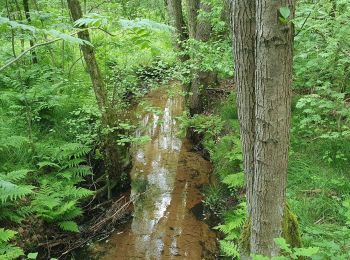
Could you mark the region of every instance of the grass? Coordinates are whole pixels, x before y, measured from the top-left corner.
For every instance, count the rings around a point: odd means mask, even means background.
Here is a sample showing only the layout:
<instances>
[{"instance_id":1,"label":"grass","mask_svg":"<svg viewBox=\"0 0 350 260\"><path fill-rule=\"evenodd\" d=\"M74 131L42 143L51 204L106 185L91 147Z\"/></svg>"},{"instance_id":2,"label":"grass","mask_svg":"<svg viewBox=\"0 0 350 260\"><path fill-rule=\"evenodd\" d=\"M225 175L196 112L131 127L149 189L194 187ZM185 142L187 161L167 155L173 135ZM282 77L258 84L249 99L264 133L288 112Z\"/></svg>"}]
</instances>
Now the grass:
<instances>
[{"instance_id":1,"label":"grass","mask_svg":"<svg viewBox=\"0 0 350 260\"><path fill-rule=\"evenodd\" d=\"M327 154L334 154L335 150L339 151L345 155L349 155L348 150L350 145L345 143L339 144L336 139L331 143L320 139L309 141L293 132L290 150L288 183L287 194L289 203L294 213L298 216L303 236L303 242L305 246L316 246L320 248L320 252L312 259L350 259L350 241L349 216L349 209L344 206L344 202L350 197L350 182L349 161L342 159L327 161Z\"/></svg>"}]
</instances>

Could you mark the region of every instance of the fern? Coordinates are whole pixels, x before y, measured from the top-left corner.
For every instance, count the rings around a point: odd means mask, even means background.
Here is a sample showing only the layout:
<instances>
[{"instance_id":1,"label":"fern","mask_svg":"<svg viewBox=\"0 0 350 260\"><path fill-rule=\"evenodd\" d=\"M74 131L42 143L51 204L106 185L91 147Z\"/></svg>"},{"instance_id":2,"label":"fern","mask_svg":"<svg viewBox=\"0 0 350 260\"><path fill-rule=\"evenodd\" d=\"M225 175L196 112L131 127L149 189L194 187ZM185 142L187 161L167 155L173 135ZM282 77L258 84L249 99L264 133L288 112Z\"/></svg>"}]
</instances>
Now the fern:
<instances>
[{"instance_id":1,"label":"fern","mask_svg":"<svg viewBox=\"0 0 350 260\"><path fill-rule=\"evenodd\" d=\"M2 177L8 181L15 182L17 182L24 179L31 170L27 169L20 169L22 170L18 170L10 172L5 175Z\"/></svg>"},{"instance_id":2,"label":"fern","mask_svg":"<svg viewBox=\"0 0 350 260\"><path fill-rule=\"evenodd\" d=\"M17 185L11 182L5 180L4 175L0 175L0 199L1 203L6 203L7 201L11 201L16 200L22 198L27 195L31 194L33 189L35 188L34 186L26 185Z\"/></svg>"},{"instance_id":3,"label":"fern","mask_svg":"<svg viewBox=\"0 0 350 260\"><path fill-rule=\"evenodd\" d=\"M224 223L214 228L219 230L225 234L225 238L220 241L220 247L222 251L226 256L237 257L239 256L238 245L237 241L239 238L241 232L241 228L242 228L246 218L246 202L241 202L236 209L230 211L226 214Z\"/></svg>"},{"instance_id":4,"label":"fern","mask_svg":"<svg viewBox=\"0 0 350 260\"><path fill-rule=\"evenodd\" d=\"M77 223L73 221L61 221L63 222L59 222L58 224L60 227L61 228L66 231L77 232L79 232L79 229Z\"/></svg>"},{"instance_id":5,"label":"fern","mask_svg":"<svg viewBox=\"0 0 350 260\"><path fill-rule=\"evenodd\" d=\"M79 206L79 201L92 195L93 193L91 190L76 186L82 181L84 177L91 174L91 167L87 166L84 158L90 151L89 147L76 143L68 143L54 148L48 147L45 148L46 154L42 156L42 161L37 164L41 170L51 174L45 174L39 178L40 188L33 197L32 208L35 214L39 217L50 223L57 223L62 230L77 232L78 228L74 224L74 219L82 215L82 210Z\"/></svg>"},{"instance_id":6,"label":"fern","mask_svg":"<svg viewBox=\"0 0 350 260\"><path fill-rule=\"evenodd\" d=\"M11 244L10 245L10 241L14 238L17 233L17 232L10 230L6 230L2 228L0 228L0 260L7 260L16 259L23 255L24 255L24 253L22 249L18 247Z\"/></svg>"},{"instance_id":7,"label":"fern","mask_svg":"<svg viewBox=\"0 0 350 260\"><path fill-rule=\"evenodd\" d=\"M2 228L0 228L0 242L9 242L16 234L16 232L11 230L6 230Z\"/></svg>"},{"instance_id":8,"label":"fern","mask_svg":"<svg viewBox=\"0 0 350 260\"><path fill-rule=\"evenodd\" d=\"M226 184L229 188L240 188L244 187L244 174L243 172L239 172L239 173L230 174L223 178L222 182Z\"/></svg>"},{"instance_id":9,"label":"fern","mask_svg":"<svg viewBox=\"0 0 350 260\"><path fill-rule=\"evenodd\" d=\"M240 256L239 251L238 245L233 242L228 241L224 240L222 240L218 243L220 243L220 248L221 250L225 255L233 257L237 257L238 258Z\"/></svg>"}]
</instances>

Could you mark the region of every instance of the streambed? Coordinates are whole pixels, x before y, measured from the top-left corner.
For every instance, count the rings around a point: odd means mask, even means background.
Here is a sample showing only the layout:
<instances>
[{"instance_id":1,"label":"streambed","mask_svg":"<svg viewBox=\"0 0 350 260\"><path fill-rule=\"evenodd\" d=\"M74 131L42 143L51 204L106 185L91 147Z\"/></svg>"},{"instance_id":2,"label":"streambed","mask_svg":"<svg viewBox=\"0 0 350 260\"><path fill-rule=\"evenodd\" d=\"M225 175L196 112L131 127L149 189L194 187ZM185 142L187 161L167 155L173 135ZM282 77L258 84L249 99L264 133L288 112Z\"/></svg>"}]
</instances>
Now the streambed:
<instances>
[{"instance_id":1,"label":"streambed","mask_svg":"<svg viewBox=\"0 0 350 260\"><path fill-rule=\"evenodd\" d=\"M216 235L201 218L201 203L203 198L200 191L201 187L209 183L209 176L212 170L210 162L202 158L200 154L192 151L192 145L189 140L179 138L177 134L179 130L178 122L174 119L184 112L184 99L182 95L178 94L169 95L164 87L151 92L146 99L152 106L160 109L163 113L151 112L145 113L142 118L142 125L136 135L148 135L151 139L145 143L134 148L133 168L131 172L132 186L131 197L137 196L140 192L144 192L134 203L133 219L126 225L122 231L117 231L106 241L101 243L99 251L103 251L103 255L100 259L108 260L121 259L217 259L218 251ZM180 87L174 85L173 88L178 88L176 92L180 92ZM141 191L143 184L146 190Z\"/></svg>"}]
</instances>

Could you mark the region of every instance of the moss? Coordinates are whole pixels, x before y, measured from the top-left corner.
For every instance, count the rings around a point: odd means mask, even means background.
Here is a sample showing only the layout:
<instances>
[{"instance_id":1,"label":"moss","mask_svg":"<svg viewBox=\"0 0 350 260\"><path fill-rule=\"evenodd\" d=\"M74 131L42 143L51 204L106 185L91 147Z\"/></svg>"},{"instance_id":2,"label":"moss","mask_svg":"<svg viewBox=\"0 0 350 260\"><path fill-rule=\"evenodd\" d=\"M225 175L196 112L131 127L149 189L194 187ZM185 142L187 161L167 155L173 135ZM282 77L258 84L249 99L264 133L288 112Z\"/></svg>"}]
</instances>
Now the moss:
<instances>
[{"instance_id":1,"label":"moss","mask_svg":"<svg viewBox=\"0 0 350 260\"><path fill-rule=\"evenodd\" d=\"M302 247L301 236L298 222L297 217L291 210L287 203L284 212L284 217L282 231L282 236L286 241L293 248L298 247ZM251 223L251 219L247 219L242 229L239 243L240 247L241 253L248 256L250 255L250 245Z\"/></svg>"},{"instance_id":2,"label":"moss","mask_svg":"<svg viewBox=\"0 0 350 260\"><path fill-rule=\"evenodd\" d=\"M287 202L285 209L283 224L282 236L286 241L293 248L298 247L302 247L301 236L299 227L299 223L297 219L297 217L291 210Z\"/></svg>"},{"instance_id":3,"label":"moss","mask_svg":"<svg viewBox=\"0 0 350 260\"><path fill-rule=\"evenodd\" d=\"M239 241L239 246L241 253L241 254L249 256L250 254L250 242L251 224L251 218L250 218L246 220L244 225L242 229L241 235Z\"/></svg>"}]
</instances>

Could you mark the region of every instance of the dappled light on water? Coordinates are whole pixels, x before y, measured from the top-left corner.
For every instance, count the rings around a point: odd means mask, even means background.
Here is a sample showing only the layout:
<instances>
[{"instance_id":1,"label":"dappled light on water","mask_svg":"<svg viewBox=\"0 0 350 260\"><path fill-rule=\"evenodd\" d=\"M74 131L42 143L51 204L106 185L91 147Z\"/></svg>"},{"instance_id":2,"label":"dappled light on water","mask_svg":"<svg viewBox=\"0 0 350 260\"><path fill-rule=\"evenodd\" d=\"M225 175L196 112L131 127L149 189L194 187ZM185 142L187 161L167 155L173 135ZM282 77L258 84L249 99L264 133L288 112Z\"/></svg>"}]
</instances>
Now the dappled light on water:
<instances>
[{"instance_id":1,"label":"dappled light on water","mask_svg":"<svg viewBox=\"0 0 350 260\"><path fill-rule=\"evenodd\" d=\"M177 134L179 127L175 118L181 115L184 109L184 99L182 95L173 95L169 98L164 88L151 92L147 99L153 107L159 108L161 113L151 112L143 115L141 125L136 134L140 136L147 135L151 138L147 143L134 147L134 165L131 172L132 184L131 197L141 195L134 204L134 212L132 221L123 232L115 233L110 239L106 248L107 252L103 259L154 259L214 259L217 252L216 239L215 233L210 230L208 226L193 215L190 209L202 202L202 196L199 189L209 182L209 174L211 170L211 165L197 154L190 151L191 145L188 140L182 140Z\"/></svg>"}]
</instances>

